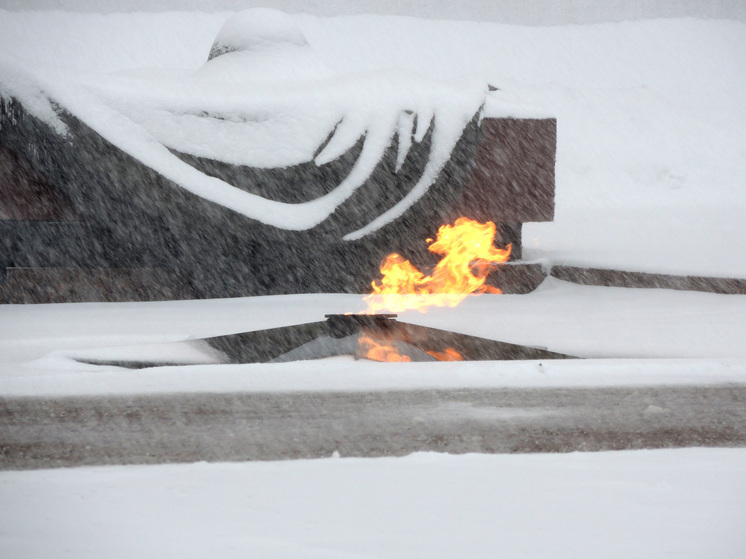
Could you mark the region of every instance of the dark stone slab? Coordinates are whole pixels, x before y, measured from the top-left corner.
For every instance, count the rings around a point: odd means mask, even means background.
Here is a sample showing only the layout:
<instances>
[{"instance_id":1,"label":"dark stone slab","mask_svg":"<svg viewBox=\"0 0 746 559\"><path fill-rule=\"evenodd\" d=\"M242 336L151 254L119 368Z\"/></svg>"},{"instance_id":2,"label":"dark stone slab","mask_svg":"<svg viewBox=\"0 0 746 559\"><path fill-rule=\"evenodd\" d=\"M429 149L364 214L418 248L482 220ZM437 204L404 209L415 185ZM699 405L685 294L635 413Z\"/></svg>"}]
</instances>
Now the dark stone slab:
<instances>
[{"instance_id":1,"label":"dark stone slab","mask_svg":"<svg viewBox=\"0 0 746 559\"><path fill-rule=\"evenodd\" d=\"M449 348L455 350L466 360L501 360L564 359L570 356L549 351L545 349L508 343L400 322L391 315L329 315L325 321L204 339L204 341L225 355L232 363L254 363L271 361L303 345L322 337L340 339L355 335L371 337L381 344L405 343L426 352L443 352Z\"/></svg>"},{"instance_id":2,"label":"dark stone slab","mask_svg":"<svg viewBox=\"0 0 746 559\"><path fill-rule=\"evenodd\" d=\"M344 242L341 236L363 225L369 219L394 204L408 190L393 188L396 145L389 149L367 185L363 187L322 224L308 231L293 232L267 226L200 198L172 183L113 146L71 115L64 115L72 139L62 140L26 113L11 127L2 127L3 141L17 151L28 149L28 138L44 137L49 144L30 162L62 189L77 211L89 225L107 232L115 244L133 248L139 259L131 265L178 269L188 276L200 297L217 297L322 291L360 292L375 277L380 260L391 250L411 252L408 245L427 237L458 194L458 186L470 170L471 154L479 132L475 122L468 127L456 150L460 155L448 164L436 183L405 217L360 241Z\"/></svg>"},{"instance_id":3,"label":"dark stone slab","mask_svg":"<svg viewBox=\"0 0 746 559\"><path fill-rule=\"evenodd\" d=\"M658 288L680 290L708 292L722 294L746 294L746 279L694 276L682 276L663 274L622 271L618 270L564 266L553 266L551 270L551 276L566 281L583 285L590 285L635 288Z\"/></svg>"},{"instance_id":4,"label":"dark stone slab","mask_svg":"<svg viewBox=\"0 0 746 559\"><path fill-rule=\"evenodd\" d=\"M179 299L194 299L196 295L188 279L178 271L150 268L70 268L44 267L42 268L9 268L0 279L0 304L26 304L80 302L122 302L135 300L142 301L161 301Z\"/></svg>"},{"instance_id":5,"label":"dark stone slab","mask_svg":"<svg viewBox=\"0 0 746 559\"><path fill-rule=\"evenodd\" d=\"M64 221L22 221L0 220L0 262L6 267L84 267L88 268L117 266L126 263L131 267L141 266L144 262L139 258L143 255L133 247L127 248L114 240L107 229L93 226L86 222Z\"/></svg>"},{"instance_id":6,"label":"dark stone slab","mask_svg":"<svg viewBox=\"0 0 746 559\"><path fill-rule=\"evenodd\" d=\"M412 361L427 361L442 360L434 353L444 353L449 349L459 353L462 360L541 360L570 358L570 356L549 351L545 348L526 346L508 343L400 322L395 319L395 315L354 315L326 315L328 320L194 340L205 347L214 350L216 359L223 363L261 363L315 359L338 355L348 355L360 358L365 356L357 340L363 337L375 340L378 344L401 349L399 353L411 357ZM158 362L85 360L80 361L98 365L116 366L135 369L162 366L166 363Z\"/></svg>"},{"instance_id":7,"label":"dark stone slab","mask_svg":"<svg viewBox=\"0 0 746 559\"><path fill-rule=\"evenodd\" d=\"M392 332L391 336L427 351L442 352L449 348L455 349L465 360L531 360L562 359L571 358L571 356L549 351L545 348L525 346L503 342L436 329L399 322L396 331Z\"/></svg>"},{"instance_id":8,"label":"dark stone slab","mask_svg":"<svg viewBox=\"0 0 746 559\"><path fill-rule=\"evenodd\" d=\"M38 173L27 159L18 153L9 149L4 145L0 143L0 225L5 220L32 220L79 221L79 217L75 213L69 199L57 188Z\"/></svg>"},{"instance_id":9,"label":"dark stone slab","mask_svg":"<svg viewBox=\"0 0 746 559\"><path fill-rule=\"evenodd\" d=\"M464 185L461 199L455 206L454 211L481 221L490 220L499 223L517 223L551 221L554 216L555 162L557 124L555 119L521 119L504 118L500 119L486 119L482 122L480 143L477 148L473 173Z\"/></svg>"},{"instance_id":10,"label":"dark stone slab","mask_svg":"<svg viewBox=\"0 0 746 559\"><path fill-rule=\"evenodd\" d=\"M1 265L131 268L177 270L190 285L190 297L203 298L314 292L364 293L378 276L379 263L391 252L401 253L421 269L431 269L439 258L428 251L425 239L433 236L439 226L452 220L455 211L473 217L499 220L499 243L512 242L515 257L520 257L520 220L538 220L551 218L554 154L551 144L554 122L523 123L512 118L500 124L475 119L466 127L451 157L428 192L400 218L355 242L341 239L398 203L418 181L429 155L432 130L412 148L400 172L395 172L397 149L396 141L386 152L367 182L325 221L306 231L290 231L268 226L190 193L112 145L71 114L60 112L70 132L65 139L25 111L16 101L0 105L0 140L5 150L39 177L38 182L53 186L71 216L84 225L70 228L48 243L50 226L42 226L5 242ZM361 148L363 139L346 154L326 165L305 164L285 169L259 170L181 154L176 155L203 172L252 193L293 204L325 193L347 175ZM479 180L470 179L479 148L478 165L500 137L509 139L503 150L515 157L544 157L546 161L534 163L506 183L490 183L494 176L481 174ZM474 193L489 192L491 201L507 184L512 191L503 201L518 200L518 189L544 193L533 201L535 212L530 216L526 209L486 215L502 205L488 205ZM520 168L515 161L501 171L517 172ZM298 184L308 176L313 180L299 189ZM132 301L140 298L139 292L132 292ZM13 223L16 230L29 226ZM546 207L536 206L539 197ZM536 180L546 181L539 189ZM520 134L530 134L520 142ZM17 216L17 208L7 215ZM541 145L529 149L534 141ZM86 239L82 231L92 232Z\"/></svg>"},{"instance_id":11,"label":"dark stone slab","mask_svg":"<svg viewBox=\"0 0 746 559\"><path fill-rule=\"evenodd\" d=\"M209 338L205 339L206 343L226 356L228 361L232 363L247 363L268 362L304 344L330 334L329 326L326 321L303 324Z\"/></svg>"}]
</instances>

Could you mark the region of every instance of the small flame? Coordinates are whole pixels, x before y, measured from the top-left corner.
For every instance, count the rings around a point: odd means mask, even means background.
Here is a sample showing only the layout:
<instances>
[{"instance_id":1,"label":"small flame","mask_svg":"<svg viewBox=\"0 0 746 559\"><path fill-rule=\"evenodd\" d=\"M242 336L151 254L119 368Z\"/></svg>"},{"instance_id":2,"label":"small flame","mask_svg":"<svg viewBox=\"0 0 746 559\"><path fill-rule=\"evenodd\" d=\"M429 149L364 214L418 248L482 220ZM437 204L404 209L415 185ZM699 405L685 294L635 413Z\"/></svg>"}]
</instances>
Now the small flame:
<instances>
[{"instance_id":1,"label":"small flame","mask_svg":"<svg viewBox=\"0 0 746 559\"><path fill-rule=\"evenodd\" d=\"M381 344L369 336L361 335L358 341L361 356L368 359L385 362L411 362L410 356L400 354L393 346Z\"/></svg>"},{"instance_id":2,"label":"small flame","mask_svg":"<svg viewBox=\"0 0 746 559\"><path fill-rule=\"evenodd\" d=\"M463 356L454 349L450 347L441 352L435 351L427 351L427 353L435 358L440 361L463 361Z\"/></svg>"},{"instance_id":3,"label":"small flame","mask_svg":"<svg viewBox=\"0 0 746 559\"><path fill-rule=\"evenodd\" d=\"M510 256L511 244L504 249L494 248L493 243L497 229L493 222L482 223L460 216L453 225L440 226L435 240L427 239L430 251L443 256L431 275L426 276L401 255L394 253L389 255L381 266L382 279L380 284L372 282L372 293L366 299L368 303L368 312L373 313L385 309L395 313L409 309L417 309L424 313L430 305L455 307L470 293L502 293L499 289L484 285L491 265L506 262Z\"/></svg>"}]
</instances>

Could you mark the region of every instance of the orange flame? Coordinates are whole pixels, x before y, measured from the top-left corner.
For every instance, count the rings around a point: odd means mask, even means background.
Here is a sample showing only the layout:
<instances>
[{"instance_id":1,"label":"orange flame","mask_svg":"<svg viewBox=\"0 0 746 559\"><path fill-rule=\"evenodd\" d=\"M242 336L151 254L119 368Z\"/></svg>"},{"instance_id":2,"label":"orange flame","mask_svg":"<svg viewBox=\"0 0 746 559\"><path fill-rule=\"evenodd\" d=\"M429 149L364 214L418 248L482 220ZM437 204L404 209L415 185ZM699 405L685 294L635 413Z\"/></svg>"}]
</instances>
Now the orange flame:
<instances>
[{"instance_id":1,"label":"orange flame","mask_svg":"<svg viewBox=\"0 0 746 559\"><path fill-rule=\"evenodd\" d=\"M491 265L508 261L511 249L510 243L504 250L493 246L496 230L494 222L480 223L461 216L453 225L444 225L439 228L435 242L428 238L429 251L443 256L431 275L426 276L399 254L390 254L381 266L382 279L380 285L372 281L372 293L366 299L368 303L368 312L373 313L385 309L395 313L409 309L417 309L424 313L430 305L454 307L471 293L500 293L499 289L484 285Z\"/></svg>"},{"instance_id":2,"label":"orange flame","mask_svg":"<svg viewBox=\"0 0 746 559\"><path fill-rule=\"evenodd\" d=\"M358 341L361 356L372 360L386 362L411 362L410 357L399 353L393 346L380 344L375 340L369 336L361 335Z\"/></svg>"},{"instance_id":3,"label":"orange flame","mask_svg":"<svg viewBox=\"0 0 746 559\"><path fill-rule=\"evenodd\" d=\"M463 361L463 356L454 349L448 346L444 351L440 352L436 351L427 351L428 354L434 357L440 361Z\"/></svg>"}]
</instances>

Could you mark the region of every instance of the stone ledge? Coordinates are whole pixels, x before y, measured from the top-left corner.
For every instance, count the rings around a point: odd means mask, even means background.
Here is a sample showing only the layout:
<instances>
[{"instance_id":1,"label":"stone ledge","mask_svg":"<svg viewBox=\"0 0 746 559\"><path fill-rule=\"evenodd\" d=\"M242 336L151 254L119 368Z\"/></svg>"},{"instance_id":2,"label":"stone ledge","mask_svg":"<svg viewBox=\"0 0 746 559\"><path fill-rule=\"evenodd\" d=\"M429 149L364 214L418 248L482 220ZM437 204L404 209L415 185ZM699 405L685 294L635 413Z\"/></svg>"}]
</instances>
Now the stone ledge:
<instances>
[{"instance_id":1,"label":"stone ledge","mask_svg":"<svg viewBox=\"0 0 746 559\"><path fill-rule=\"evenodd\" d=\"M140 268L12 267L0 270L0 304L154 301L204 298L193 289L188 278L176 270L153 268ZM746 279L693 276L683 276L558 265L548 270L537 262L515 262L497 267L488 277L487 284L500 288L505 294L526 294L537 288L548 275L564 281L582 285L634 288L655 288L726 294L746 294Z\"/></svg>"},{"instance_id":2,"label":"stone ledge","mask_svg":"<svg viewBox=\"0 0 746 559\"><path fill-rule=\"evenodd\" d=\"M123 269L119 268L101 268L52 267L48 268L6 268L4 276L0 276L0 304L23 304L97 302L159 301L195 298L195 294L188 281L177 271L152 268Z\"/></svg>"},{"instance_id":3,"label":"stone ledge","mask_svg":"<svg viewBox=\"0 0 746 559\"><path fill-rule=\"evenodd\" d=\"M635 288L654 288L706 292L721 294L746 294L746 279L697 276L683 276L664 274L636 272L608 269L575 267L575 266L556 265L551 268L550 275L561 280L583 285Z\"/></svg>"}]
</instances>

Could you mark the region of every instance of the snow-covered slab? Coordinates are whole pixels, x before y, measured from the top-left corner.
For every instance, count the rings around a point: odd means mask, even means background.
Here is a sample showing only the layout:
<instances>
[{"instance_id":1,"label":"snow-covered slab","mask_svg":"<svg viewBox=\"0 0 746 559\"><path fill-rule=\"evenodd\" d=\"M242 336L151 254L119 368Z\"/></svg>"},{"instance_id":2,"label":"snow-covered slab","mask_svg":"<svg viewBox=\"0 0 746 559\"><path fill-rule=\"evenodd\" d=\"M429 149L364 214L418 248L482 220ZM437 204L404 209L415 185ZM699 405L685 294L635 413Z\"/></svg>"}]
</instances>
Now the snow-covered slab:
<instances>
[{"instance_id":1,"label":"snow-covered slab","mask_svg":"<svg viewBox=\"0 0 746 559\"><path fill-rule=\"evenodd\" d=\"M404 458L303 460L299 461L83 468L0 473L0 556L13 557L91 558L232 557L374 558L387 559L421 557L450 559L454 557L521 559L532 558L660 558L695 559L737 557L746 546L743 527L746 523L746 449L691 449L531 455L464 455L416 454Z\"/></svg>"},{"instance_id":2,"label":"snow-covered slab","mask_svg":"<svg viewBox=\"0 0 746 559\"><path fill-rule=\"evenodd\" d=\"M584 359L538 362L378 363L348 358L276 364L221 365L195 341L201 338L323 320L324 315L365 310L362 296L321 294L215 300L136 303L0 306L0 395L39 395L218 391L371 390L437 388L525 386L589 386L655 384L714 384L746 381L746 348L742 342L746 326L746 296L675 291L578 286L550 278L529 295L486 295L469 297L456 308L433 309L424 314L414 311L399 314L400 321L518 344L541 347ZM77 359L100 361L147 361L182 364L138 371L80 363Z\"/></svg>"},{"instance_id":3,"label":"snow-covered slab","mask_svg":"<svg viewBox=\"0 0 746 559\"><path fill-rule=\"evenodd\" d=\"M746 296L653 289L633 289L575 285L549 277L535 292L525 295L485 295L468 297L457 308L432 308L426 313L409 311L398 314L399 321L523 345L546 346L549 350L585 358L746 358L746 348L741 342L746 326ZM111 347L132 348L126 356L120 348L116 359L132 358L146 345L182 342L202 338L325 320L324 315L364 311L368 306L361 295L310 294L226 299L137 303L98 303L0 306L0 363L29 363L46 356L70 357L83 356L82 350Z\"/></svg>"},{"instance_id":4,"label":"snow-covered slab","mask_svg":"<svg viewBox=\"0 0 746 559\"><path fill-rule=\"evenodd\" d=\"M81 364L75 362L61 363L56 359L46 366L42 363L29 367L3 365L0 369L0 395L10 397L36 397L84 395L252 392L333 392L483 388L539 388L690 385L746 384L746 359L636 359L533 361L501 361L422 363L381 363L344 357L271 364L166 366L135 370Z\"/></svg>"}]
</instances>

